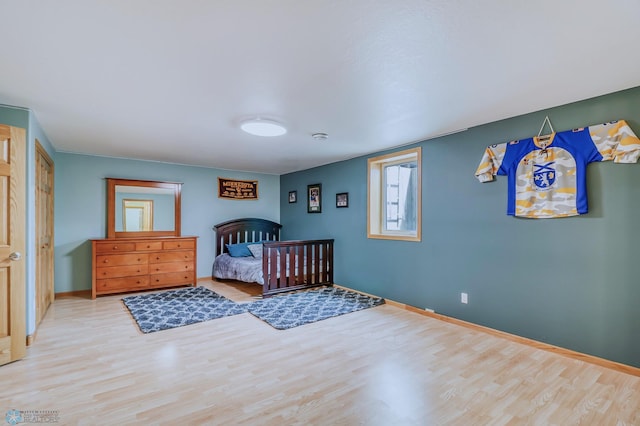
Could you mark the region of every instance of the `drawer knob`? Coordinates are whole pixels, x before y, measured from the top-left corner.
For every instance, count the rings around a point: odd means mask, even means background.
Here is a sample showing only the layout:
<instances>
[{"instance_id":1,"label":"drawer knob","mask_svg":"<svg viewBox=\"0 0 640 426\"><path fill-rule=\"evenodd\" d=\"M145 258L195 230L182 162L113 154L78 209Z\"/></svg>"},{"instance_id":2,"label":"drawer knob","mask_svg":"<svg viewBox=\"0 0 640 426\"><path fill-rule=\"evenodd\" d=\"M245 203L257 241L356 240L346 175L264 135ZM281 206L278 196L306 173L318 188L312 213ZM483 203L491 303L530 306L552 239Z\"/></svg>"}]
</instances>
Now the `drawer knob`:
<instances>
[{"instance_id":1,"label":"drawer knob","mask_svg":"<svg viewBox=\"0 0 640 426\"><path fill-rule=\"evenodd\" d=\"M160 260L160 257L158 256L157 255L156 260Z\"/></svg>"},{"instance_id":2,"label":"drawer knob","mask_svg":"<svg viewBox=\"0 0 640 426\"><path fill-rule=\"evenodd\" d=\"M119 249L118 248L118 246L113 246L113 250Z\"/></svg>"},{"instance_id":3,"label":"drawer knob","mask_svg":"<svg viewBox=\"0 0 640 426\"><path fill-rule=\"evenodd\" d=\"M157 279L156 278L156 282L159 282L161 280Z\"/></svg>"},{"instance_id":4,"label":"drawer knob","mask_svg":"<svg viewBox=\"0 0 640 426\"><path fill-rule=\"evenodd\" d=\"M105 258L104 263L108 263L109 261L110 260L106 259Z\"/></svg>"},{"instance_id":5,"label":"drawer knob","mask_svg":"<svg viewBox=\"0 0 640 426\"><path fill-rule=\"evenodd\" d=\"M147 248L150 248L152 246L148 245L147 244Z\"/></svg>"}]
</instances>

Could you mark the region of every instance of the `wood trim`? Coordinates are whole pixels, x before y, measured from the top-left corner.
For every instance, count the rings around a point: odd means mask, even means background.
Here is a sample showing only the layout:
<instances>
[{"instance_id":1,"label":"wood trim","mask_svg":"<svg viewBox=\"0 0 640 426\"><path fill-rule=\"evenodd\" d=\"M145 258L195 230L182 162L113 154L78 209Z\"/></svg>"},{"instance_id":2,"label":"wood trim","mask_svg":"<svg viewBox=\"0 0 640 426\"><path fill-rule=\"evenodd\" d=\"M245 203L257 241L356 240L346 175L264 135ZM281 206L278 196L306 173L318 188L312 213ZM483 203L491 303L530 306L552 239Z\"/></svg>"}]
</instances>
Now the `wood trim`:
<instances>
[{"instance_id":1,"label":"wood trim","mask_svg":"<svg viewBox=\"0 0 640 426\"><path fill-rule=\"evenodd\" d=\"M375 157L369 158L367 162L367 238L374 239L420 242L422 238L421 226L422 218L422 148L420 146ZM383 232L382 213L384 211L382 191L383 179L382 170L385 165L390 163L397 164L395 160L399 163L413 158L415 155L418 167L417 168L417 223L415 235L399 233Z\"/></svg>"},{"instance_id":2,"label":"wood trim","mask_svg":"<svg viewBox=\"0 0 640 426\"><path fill-rule=\"evenodd\" d=\"M420 242L422 237L416 236L399 235L387 234L380 234L370 233L367 237L371 239L392 240L401 241Z\"/></svg>"},{"instance_id":3,"label":"wood trim","mask_svg":"<svg viewBox=\"0 0 640 426\"><path fill-rule=\"evenodd\" d=\"M53 169L54 162L48 153L41 144L39 140L36 137L35 141L36 145L36 149L47 161L47 162L51 164Z\"/></svg>"},{"instance_id":4,"label":"wood trim","mask_svg":"<svg viewBox=\"0 0 640 426\"><path fill-rule=\"evenodd\" d=\"M174 237L175 231L137 231L135 232L115 232L113 238L143 238L164 237Z\"/></svg>"},{"instance_id":5,"label":"wood trim","mask_svg":"<svg viewBox=\"0 0 640 426\"><path fill-rule=\"evenodd\" d=\"M117 238L146 237L150 237L154 236L159 237L170 236L181 237L181 191L182 183L174 182L154 181L112 178L106 178L107 182L107 239ZM130 232L116 232L115 213L116 206L115 205L116 200L115 189L116 185L149 187L171 189L174 193L174 231L168 231Z\"/></svg>"},{"instance_id":6,"label":"wood trim","mask_svg":"<svg viewBox=\"0 0 640 426\"><path fill-rule=\"evenodd\" d=\"M33 334L29 335L26 336L26 345L27 347L33 345L35 341L37 334L37 329L36 329Z\"/></svg>"},{"instance_id":7,"label":"wood trim","mask_svg":"<svg viewBox=\"0 0 640 426\"><path fill-rule=\"evenodd\" d=\"M635 367L583 353L560 347L495 329L425 310L409 305L385 299L385 302L390 305L426 316L488 334L546 351L554 353L573 359L593 364L620 372L640 377L640 368ZM338 285L333 286L356 292L373 297L380 297Z\"/></svg>"},{"instance_id":8,"label":"wood trim","mask_svg":"<svg viewBox=\"0 0 640 426\"><path fill-rule=\"evenodd\" d=\"M57 300L58 298L77 297L91 299L91 290L81 290L77 291L64 292L56 293L55 295Z\"/></svg>"},{"instance_id":9,"label":"wood trim","mask_svg":"<svg viewBox=\"0 0 640 426\"><path fill-rule=\"evenodd\" d=\"M36 195L35 199L36 207L36 277L38 281L43 280L49 283L46 296L49 300L46 307L42 310L42 289L38 283L36 286L36 329L44 317L50 305L55 299L55 228L53 224L55 223L55 164L53 160L37 138L35 139L36 151ZM50 182L51 188L50 201L46 208L47 221L50 225L50 238L48 244L47 256L49 260L47 270L42 270L42 256L40 244L41 228L43 224L43 219L41 216L41 204L42 200L39 191L39 175L41 171L39 167L40 160L39 156L43 158L50 168Z\"/></svg>"}]
</instances>

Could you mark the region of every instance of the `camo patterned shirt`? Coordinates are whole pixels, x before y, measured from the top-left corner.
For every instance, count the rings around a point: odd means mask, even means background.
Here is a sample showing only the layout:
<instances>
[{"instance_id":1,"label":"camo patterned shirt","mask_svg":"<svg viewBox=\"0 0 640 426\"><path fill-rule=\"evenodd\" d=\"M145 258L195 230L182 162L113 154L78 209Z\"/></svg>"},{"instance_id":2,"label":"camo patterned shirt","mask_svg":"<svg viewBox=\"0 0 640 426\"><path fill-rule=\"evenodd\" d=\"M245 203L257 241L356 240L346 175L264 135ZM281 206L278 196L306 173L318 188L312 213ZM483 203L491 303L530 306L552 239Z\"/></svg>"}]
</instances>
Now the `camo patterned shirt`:
<instances>
[{"instance_id":1,"label":"camo patterned shirt","mask_svg":"<svg viewBox=\"0 0 640 426\"><path fill-rule=\"evenodd\" d=\"M481 182L493 181L495 175L503 175L508 177L508 199L507 214L526 218L550 218L567 217L587 213L586 167L590 162L608 161L612 160L616 163L636 163L640 155L640 141L624 120L622 120L552 134L546 137L537 137L488 146L474 176Z\"/></svg>"}]
</instances>

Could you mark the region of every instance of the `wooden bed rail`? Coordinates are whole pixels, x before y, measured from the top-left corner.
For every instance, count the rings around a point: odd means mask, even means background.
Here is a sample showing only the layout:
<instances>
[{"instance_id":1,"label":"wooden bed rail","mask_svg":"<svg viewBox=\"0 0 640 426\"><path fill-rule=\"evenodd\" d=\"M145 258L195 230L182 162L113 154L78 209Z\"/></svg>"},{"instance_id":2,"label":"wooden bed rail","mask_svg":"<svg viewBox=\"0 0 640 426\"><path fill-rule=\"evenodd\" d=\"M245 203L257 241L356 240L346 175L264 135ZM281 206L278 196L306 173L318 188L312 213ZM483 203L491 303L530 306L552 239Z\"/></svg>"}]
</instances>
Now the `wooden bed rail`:
<instances>
[{"instance_id":1,"label":"wooden bed rail","mask_svg":"<svg viewBox=\"0 0 640 426\"><path fill-rule=\"evenodd\" d=\"M220 223L214 226L216 233L216 257L228 251L226 244L249 243L263 244L262 268L263 290L263 297L268 297L283 292L333 284L334 239L279 241L282 225L269 220L257 218L243 218Z\"/></svg>"},{"instance_id":2,"label":"wooden bed rail","mask_svg":"<svg viewBox=\"0 0 640 426\"><path fill-rule=\"evenodd\" d=\"M268 297L282 292L333 284L333 239L326 239L322 240L276 241L263 243L263 297Z\"/></svg>"}]
</instances>

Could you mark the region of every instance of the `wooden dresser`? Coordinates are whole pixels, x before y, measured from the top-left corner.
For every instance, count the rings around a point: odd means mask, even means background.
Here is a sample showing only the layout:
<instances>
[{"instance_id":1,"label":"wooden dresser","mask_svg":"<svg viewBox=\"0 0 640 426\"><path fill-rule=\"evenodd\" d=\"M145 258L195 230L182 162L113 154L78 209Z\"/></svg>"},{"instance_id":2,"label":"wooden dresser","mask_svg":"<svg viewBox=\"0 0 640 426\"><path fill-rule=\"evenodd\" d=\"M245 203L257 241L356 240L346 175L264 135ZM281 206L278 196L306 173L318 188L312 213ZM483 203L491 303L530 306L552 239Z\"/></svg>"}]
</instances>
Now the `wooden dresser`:
<instances>
[{"instance_id":1,"label":"wooden dresser","mask_svg":"<svg viewBox=\"0 0 640 426\"><path fill-rule=\"evenodd\" d=\"M196 285L196 259L197 237L148 237L142 238L92 239L92 299L99 295L147 290L184 285Z\"/></svg>"}]
</instances>

